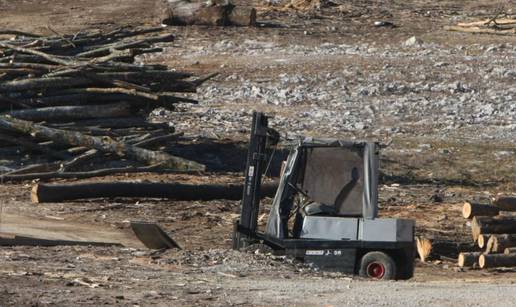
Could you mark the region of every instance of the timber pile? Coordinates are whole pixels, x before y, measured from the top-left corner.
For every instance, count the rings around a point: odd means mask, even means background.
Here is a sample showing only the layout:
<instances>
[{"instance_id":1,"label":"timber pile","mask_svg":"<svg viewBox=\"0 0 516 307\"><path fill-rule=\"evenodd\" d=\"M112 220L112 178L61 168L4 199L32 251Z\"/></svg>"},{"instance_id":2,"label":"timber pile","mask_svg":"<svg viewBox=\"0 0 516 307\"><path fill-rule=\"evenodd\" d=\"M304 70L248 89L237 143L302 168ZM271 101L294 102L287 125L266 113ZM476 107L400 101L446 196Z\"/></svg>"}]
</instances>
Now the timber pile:
<instances>
[{"instance_id":1,"label":"timber pile","mask_svg":"<svg viewBox=\"0 0 516 307\"><path fill-rule=\"evenodd\" d=\"M465 202L463 208L463 218L472 219L471 226L473 240L483 252L464 252L459 255L458 264L461 267L478 267L482 268L505 267L516 267L516 217L512 216L499 216L500 212L505 211L516 211L516 198L512 197L499 197L490 204L480 204Z\"/></svg>"},{"instance_id":2,"label":"timber pile","mask_svg":"<svg viewBox=\"0 0 516 307\"><path fill-rule=\"evenodd\" d=\"M112 174L155 170L176 171L202 170L204 165L165 153L154 148L175 139L174 128L165 123L152 123L147 120L149 112L159 107L174 110L175 103L197 103L183 94L195 92L197 87L212 76L197 78L188 73L175 71L163 65L144 65L135 63L135 56L162 51L155 43L172 42L175 37L162 27L148 28L133 28L125 27L106 33L98 31L82 31L73 35L58 35L45 37L16 31L0 31L0 144L2 160L6 160L6 156L14 157L11 163L4 167L0 180L7 181L60 178L82 178ZM85 167L86 163L99 162Z\"/></svg>"}]
</instances>

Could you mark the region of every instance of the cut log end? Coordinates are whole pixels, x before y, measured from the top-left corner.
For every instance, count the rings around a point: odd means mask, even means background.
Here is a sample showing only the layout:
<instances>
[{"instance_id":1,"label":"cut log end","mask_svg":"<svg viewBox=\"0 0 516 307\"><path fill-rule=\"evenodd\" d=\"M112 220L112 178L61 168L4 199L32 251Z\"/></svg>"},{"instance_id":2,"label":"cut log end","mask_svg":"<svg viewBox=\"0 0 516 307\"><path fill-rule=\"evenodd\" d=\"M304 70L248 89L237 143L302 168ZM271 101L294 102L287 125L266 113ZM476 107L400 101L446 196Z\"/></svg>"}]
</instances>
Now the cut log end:
<instances>
[{"instance_id":1,"label":"cut log end","mask_svg":"<svg viewBox=\"0 0 516 307\"><path fill-rule=\"evenodd\" d=\"M416 240L417 251L421 261L425 262L428 257L431 253L432 249L432 244L430 240L425 238L421 238L417 237Z\"/></svg>"},{"instance_id":2,"label":"cut log end","mask_svg":"<svg viewBox=\"0 0 516 307\"><path fill-rule=\"evenodd\" d=\"M463 208L462 210L462 214L464 218L469 219L471 215L471 204L468 202L464 202Z\"/></svg>"},{"instance_id":3,"label":"cut log end","mask_svg":"<svg viewBox=\"0 0 516 307\"><path fill-rule=\"evenodd\" d=\"M486 266L486 259L485 255L480 255L478 262L479 262L479 267L481 268L485 268Z\"/></svg>"},{"instance_id":4,"label":"cut log end","mask_svg":"<svg viewBox=\"0 0 516 307\"><path fill-rule=\"evenodd\" d=\"M35 204L39 203L38 192L38 186L40 185L34 185L31 190L31 199L32 203L36 203Z\"/></svg>"},{"instance_id":5,"label":"cut log end","mask_svg":"<svg viewBox=\"0 0 516 307\"><path fill-rule=\"evenodd\" d=\"M480 248L484 249L486 246L489 236L490 235L484 234L480 234L477 241L479 248Z\"/></svg>"}]
</instances>

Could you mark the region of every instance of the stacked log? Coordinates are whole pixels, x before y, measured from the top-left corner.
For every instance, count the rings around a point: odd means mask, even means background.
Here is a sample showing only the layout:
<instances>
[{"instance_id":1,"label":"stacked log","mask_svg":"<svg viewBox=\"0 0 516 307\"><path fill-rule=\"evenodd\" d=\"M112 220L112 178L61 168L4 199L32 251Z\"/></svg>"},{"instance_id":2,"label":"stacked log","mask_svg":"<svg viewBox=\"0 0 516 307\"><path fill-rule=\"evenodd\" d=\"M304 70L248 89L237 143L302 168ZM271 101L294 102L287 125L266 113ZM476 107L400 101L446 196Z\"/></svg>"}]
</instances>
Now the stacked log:
<instances>
[{"instance_id":1,"label":"stacked log","mask_svg":"<svg viewBox=\"0 0 516 307\"><path fill-rule=\"evenodd\" d=\"M460 253L457 264L461 267L472 267L489 268L506 266L511 267L516 266L516 217L498 215L503 211L516 211L516 198L510 197L499 197L491 204L480 204L468 202L464 202L462 214L464 218L471 219L471 230L473 239L484 252L478 253L479 252L470 253Z\"/></svg>"},{"instance_id":2,"label":"stacked log","mask_svg":"<svg viewBox=\"0 0 516 307\"><path fill-rule=\"evenodd\" d=\"M471 219L476 216L494 216L498 215L501 210L498 208L494 206L482 204L467 202L465 202L463 206L463 211L462 209L463 217L467 219Z\"/></svg>"},{"instance_id":3,"label":"stacked log","mask_svg":"<svg viewBox=\"0 0 516 307\"><path fill-rule=\"evenodd\" d=\"M138 55L163 51L155 44L173 42L174 36L162 27L148 28L134 28L124 27L109 32L91 31L82 31L73 35L43 36L15 31L7 31L15 36L0 40L0 146L6 149L12 148L13 156L11 171L0 175L0 181L13 181L29 179L87 177L120 172L145 171L156 169L163 171L196 171L205 169L203 165L156 149L156 145L172 141L177 137L174 128L165 123L152 123L147 120L149 113L158 107L173 111L176 103L197 103L185 93L192 93L211 76L196 78L190 73L176 71L164 65L138 64L134 61ZM85 167L84 162L100 161L99 165ZM15 159L21 156L29 156L29 161L21 161ZM5 30L0 37L5 37Z\"/></svg>"}]
</instances>

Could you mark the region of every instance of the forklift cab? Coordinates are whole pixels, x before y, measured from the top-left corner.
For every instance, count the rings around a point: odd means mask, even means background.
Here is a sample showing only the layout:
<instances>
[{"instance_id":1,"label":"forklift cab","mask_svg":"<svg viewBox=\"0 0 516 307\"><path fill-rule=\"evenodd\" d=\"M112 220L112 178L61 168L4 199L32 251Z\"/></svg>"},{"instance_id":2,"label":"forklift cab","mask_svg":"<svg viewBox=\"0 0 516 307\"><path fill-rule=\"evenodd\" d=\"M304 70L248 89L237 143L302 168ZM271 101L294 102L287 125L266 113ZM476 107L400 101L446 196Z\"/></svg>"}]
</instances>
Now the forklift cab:
<instances>
[{"instance_id":1,"label":"forklift cab","mask_svg":"<svg viewBox=\"0 0 516 307\"><path fill-rule=\"evenodd\" d=\"M274 249L302 260L322 269L345 272L378 279L407 279L413 275L414 244L414 221L401 219L377 218L379 147L376 143L313 139L309 138L300 141L291 151L284 165L279 184L270 212L264 233L258 231L255 220L258 213L262 163L267 159L267 142L271 140L267 135L275 135L267 126L267 117L260 113L255 113L246 174L246 179L241 218L235 225L234 248L238 249L254 242L263 242ZM256 131L261 129L264 134L260 137L256 135Z\"/></svg>"}]
</instances>

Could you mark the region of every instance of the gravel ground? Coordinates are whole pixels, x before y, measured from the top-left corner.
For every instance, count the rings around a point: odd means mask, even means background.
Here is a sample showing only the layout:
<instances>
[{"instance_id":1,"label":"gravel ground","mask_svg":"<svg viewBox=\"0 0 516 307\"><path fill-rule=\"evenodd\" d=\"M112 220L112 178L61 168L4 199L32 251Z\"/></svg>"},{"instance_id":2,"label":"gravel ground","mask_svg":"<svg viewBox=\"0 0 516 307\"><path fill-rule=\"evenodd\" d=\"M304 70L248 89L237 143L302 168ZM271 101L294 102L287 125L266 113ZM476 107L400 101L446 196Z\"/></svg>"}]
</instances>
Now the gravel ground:
<instances>
[{"instance_id":1,"label":"gravel ground","mask_svg":"<svg viewBox=\"0 0 516 307\"><path fill-rule=\"evenodd\" d=\"M380 194L381 216L416 218L418 235L469 242L469 223L460 217L461 201L472 199L486 201L499 193L513 193L516 189L515 137L516 133L516 36L472 35L443 31L445 25L491 17L496 8L506 5L507 12L514 14L513 1L385 1L365 0L322 2L324 8L315 12L279 11L259 1L244 1L260 7L259 20L264 23L257 28L172 27L179 39L162 54L142 57L142 61L162 63L198 74L220 73L192 96L200 99L200 105L179 105L178 112L154 111L156 120L168 120L187 137L195 138L195 144L180 144L182 153L202 152L207 160L241 161L238 142L247 139L252 110L259 110L275 116L271 123L288 142L300 135L378 140L391 145L383 151ZM156 221L184 247L185 251L151 252L143 249L94 247L4 247L0 249L0 305L37 306L118 305L123 306L286 305L471 306L516 306L516 273L511 270L489 270L459 269L453 261L441 260L423 264L417 262L415 277L407 282L372 282L341 274L319 272L291 260L252 251L241 253L230 250L232 224L239 214L238 201L178 202L157 199L105 201L96 200L34 206L28 200L30 184L4 185L0 186L3 212L40 219L80 223L128 231L128 220L135 219ZM47 32L70 33L93 27L107 29L119 25L151 23L154 0L53 1L27 0L15 4L0 0L0 26L28 31ZM124 175L109 177L102 180L140 180L186 182L242 182L237 162L231 171L189 175ZM393 21L396 28L375 28L373 23L380 20ZM227 152L222 156L223 142Z\"/></svg>"}]
</instances>

